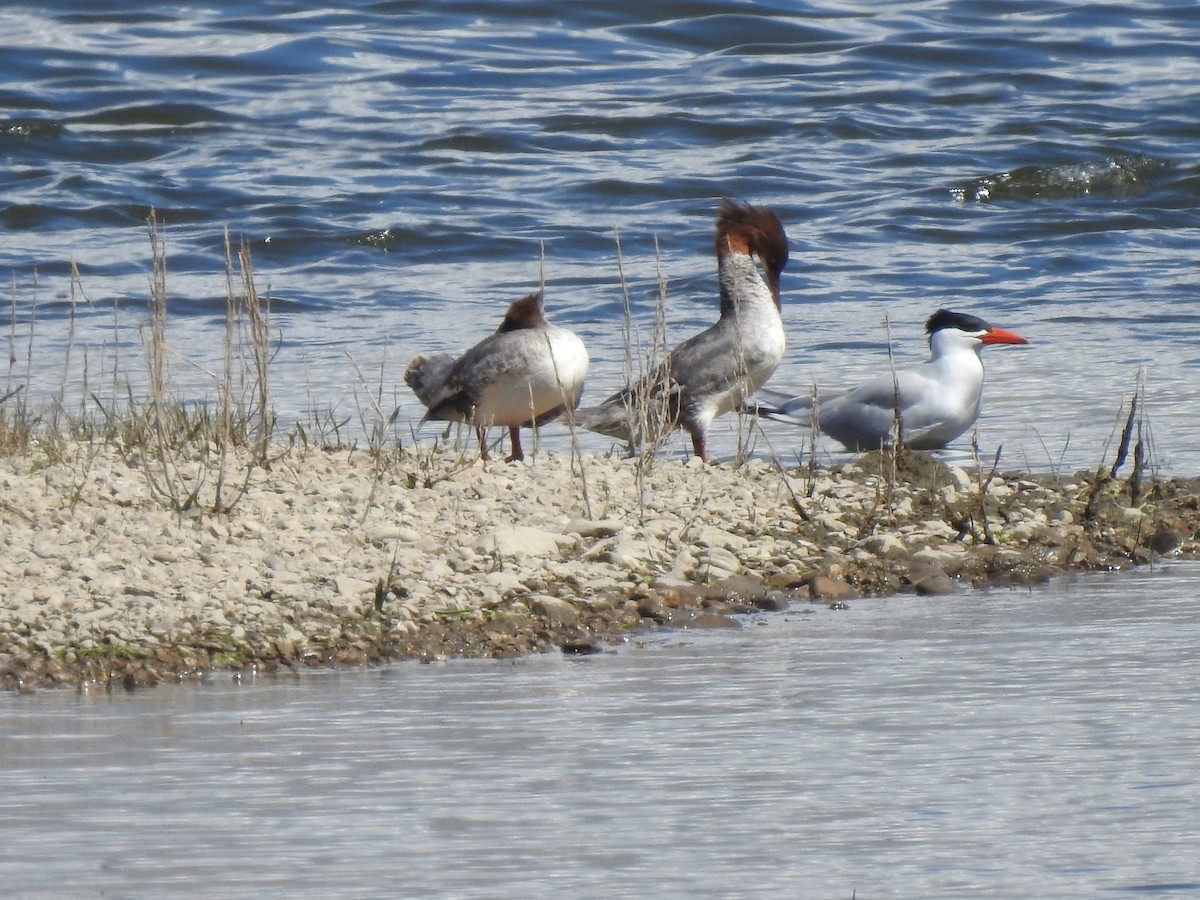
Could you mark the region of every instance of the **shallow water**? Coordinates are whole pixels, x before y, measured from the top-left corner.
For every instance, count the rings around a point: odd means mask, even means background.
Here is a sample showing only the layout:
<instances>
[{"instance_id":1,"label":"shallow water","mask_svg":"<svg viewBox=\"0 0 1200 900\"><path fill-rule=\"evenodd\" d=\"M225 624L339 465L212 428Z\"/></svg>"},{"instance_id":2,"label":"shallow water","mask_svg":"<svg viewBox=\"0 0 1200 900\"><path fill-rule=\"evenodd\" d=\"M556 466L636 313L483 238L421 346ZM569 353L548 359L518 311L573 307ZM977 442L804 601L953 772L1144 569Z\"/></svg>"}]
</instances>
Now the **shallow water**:
<instances>
[{"instance_id":1,"label":"shallow water","mask_svg":"<svg viewBox=\"0 0 1200 900\"><path fill-rule=\"evenodd\" d=\"M717 198L729 194L777 207L791 235L793 261L784 280L790 351L772 386L850 385L886 365L887 320L900 364L923 356L922 322L938 305L967 310L1026 334L1033 347L992 351L979 444L986 459L1002 446L1008 464L1042 470L1096 465L1141 366L1147 366L1147 413L1160 469L1190 475L1199 469L1200 426L1191 414L1198 378L1194 263L1200 189L1195 157L1200 7L1190 3L903 2L604 4L357 2L330 9L248 0L209 6L6 4L1 12L0 243L16 306L8 379L44 399L65 383L69 408L139 378L150 257L143 219L155 207L168 250L176 392L190 399L214 397L224 310L223 228L252 248L260 287L271 294L278 347L271 380L282 427L335 423L352 436L399 407L395 434L406 443L421 412L399 375L414 352L461 348L491 331L507 304L537 284L543 267L551 316L581 332L594 360L585 400L602 398L622 381L621 271L643 329L650 329L659 268L666 279L673 340L715 319L711 229ZM1032 166L1085 169L1119 154L1172 162L1138 189L962 204L950 192L973 179ZM805 437L772 425L756 450L790 459ZM713 438L720 452L733 452L735 424ZM564 429L548 427L544 443L564 447ZM72 291L71 260L83 279ZM950 454L968 456L966 438Z\"/></svg>"},{"instance_id":2,"label":"shallow water","mask_svg":"<svg viewBox=\"0 0 1200 900\"><path fill-rule=\"evenodd\" d=\"M188 7L58 2L0 7L0 252L14 302L4 386L82 404L139 378L150 259L144 219L153 206L166 242L176 391L189 398L213 397L224 314L224 229L249 246L278 331L271 383L283 427L325 410L351 435L398 405L401 441L420 414L399 375L413 352L460 348L484 335L544 271L550 316L584 336L594 363L584 400L602 397L621 380L622 271L641 327L649 328L661 270L673 340L715 319L712 219L722 194L776 207L790 232L793 259L783 279L790 351L771 386L850 385L885 363L888 330L899 364L922 357L921 323L938 305L969 311L1027 335L1032 347L989 350L980 452L1037 471L1095 466L1142 366L1155 464L1171 475L1200 472L1195 286L1200 5L1179 2L902 2L592 4L354 2L323 9L259 0ZM12 896L448 895L1001 896L1200 893L1196 567L1172 564L1162 571L940 600L890 599L760 618L736 634L676 634L594 659L541 658L159 688L135 694L0 696L0 881ZM1090 172L1123 154L1172 164L1137 186L958 202L951 189L1006 172ZM756 448L790 460L804 436L772 427ZM733 426L713 438L718 454L733 450ZM548 426L543 444L563 447L563 429Z\"/></svg>"},{"instance_id":3,"label":"shallow water","mask_svg":"<svg viewBox=\"0 0 1200 900\"><path fill-rule=\"evenodd\" d=\"M749 619L741 632L667 633L596 657L400 665L373 672L307 674L235 684L229 677L126 694L52 692L0 698L5 727L0 737L0 875L11 896L227 896L261 892L313 896L944 896L1189 895L1200 892L1200 672L1194 640L1200 565L1174 563L1125 575L1081 577L1040 591L996 590L954 596L856 601L843 611L817 606Z\"/></svg>"}]
</instances>

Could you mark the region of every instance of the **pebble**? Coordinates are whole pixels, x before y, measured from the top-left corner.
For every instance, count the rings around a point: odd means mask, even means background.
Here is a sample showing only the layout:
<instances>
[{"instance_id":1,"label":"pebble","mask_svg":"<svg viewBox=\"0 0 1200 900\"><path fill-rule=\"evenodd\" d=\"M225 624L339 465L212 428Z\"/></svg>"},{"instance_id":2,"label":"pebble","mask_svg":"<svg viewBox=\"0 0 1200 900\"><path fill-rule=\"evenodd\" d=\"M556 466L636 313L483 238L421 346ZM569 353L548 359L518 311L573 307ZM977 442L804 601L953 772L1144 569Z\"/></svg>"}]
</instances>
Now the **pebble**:
<instances>
[{"instance_id":1,"label":"pebble","mask_svg":"<svg viewBox=\"0 0 1200 900\"><path fill-rule=\"evenodd\" d=\"M376 583L363 579L345 575L339 575L334 578L337 593L343 597L358 597L374 591Z\"/></svg>"},{"instance_id":2,"label":"pebble","mask_svg":"<svg viewBox=\"0 0 1200 900\"><path fill-rule=\"evenodd\" d=\"M578 623L580 616L575 607L568 601L553 596L536 596L529 601L529 608L536 614L557 625L573 625Z\"/></svg>"},{"instance_id":3,"label":"pebble","mask_svg":"<svg viewBox=\"0 0 1200 900\"><path fill-rule=\"evenodd\" d=\"M617 534L625 528L624 523L617 520L604 519L600 520L574 519L569 521L564 531L569 534L573 533L585 538L593 538L610 537Z\"/></svg>"},{"instance_id":4,"label":"pebble","mask_svg":"<svg viewBox=\"0 0 1200 900\"><path fill-rule=\"evenodd\" d=\"M502 557L543 557L557 555L561 544L570 543L570 538L537 527L508 525L488 530L473 546L474 551L483 554L496 554ZM476 509L476 519L486 521L492 509Z\"/></svg>"},{"instance_id":5,"label":"pebble","mask_svg":"<svg viewBox=\"0 0 1200 900\"><path fill-rule=\"evenodd\" d=\"M835 601L843 601L858 598L858 592L851 586L840 579L831 577L823 574L817 574L809 583L811 598Z\"/></svg>"},{"instance_id":6,"label":"pebble","mask_svg":"<svg viewBox=\"0 0 1200 900\"><path fill-rule=\"evenodd\" d=\"M604 613L692 627L729 627L728 609L780 609L804 597L840 603L866 593L905 590L937 595L1002 572L1036 579L1051 566L1105 567L1119 548L1124 565L1156 553L1197 554L1194 512L1181 505L1145 522L1155 507L1133 507L1109 484L1103 497L1112 517L1085 534L1085 502L1093 489L1083 476L1050 486L1031 477L997 478L982 498L974 475L960 468L889 486L862 467L787 475L804 511L797 511L776 467L758 459L743 467L658 459L639 475L639 460L594 455L583 468L587 491L570 457L541 452L529 466L464 461L461 455L408 450L379 469L366 453L278 448L271 472L259 471L231 512L216 514L201 501L186 517L167 510L138 466L110 447L92 444L62 447L59 460L0 456L0 584L0 673L14 685L39 658L77 659L77 650L122 645L200 662L208 658L191 640L247 648L258 659L319 659L324 649L374 616L388 623L376 632L396 641L413 639L449 621L461 627L525 610L562 629ZM995 547L963 535L963 515L975 522L985 507Z\"/></svg>"},{"instance_id":7,"label":"pebble","mask_svg":"<svg viewBox=\"0 0 1200 900\"><path fill-rule=\"evenodd\" d=\"M944 571L934 565L917 569L908 575L908 580L916 594L928 596L939 596L952 594L955 590L954 582Z\"/></svg>"}]
</instances>

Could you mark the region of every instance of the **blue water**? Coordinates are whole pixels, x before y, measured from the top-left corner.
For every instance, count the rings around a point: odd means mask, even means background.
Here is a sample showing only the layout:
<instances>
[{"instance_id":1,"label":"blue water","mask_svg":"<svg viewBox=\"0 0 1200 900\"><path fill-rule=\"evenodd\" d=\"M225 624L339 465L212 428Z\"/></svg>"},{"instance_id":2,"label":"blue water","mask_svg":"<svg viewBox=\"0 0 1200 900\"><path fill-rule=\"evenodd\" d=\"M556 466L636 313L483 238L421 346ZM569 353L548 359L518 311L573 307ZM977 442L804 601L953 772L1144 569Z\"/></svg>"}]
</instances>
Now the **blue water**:
<instances>
[{"instance_id":1,"label":"blue water","mask_svg":"<svg viewBox=\"0 0 1200 900\"><path fill-rule=\"evenodd\" d=\"M68 377L68 397L108 388L112 369L136 382L150 268L144 217L156 209L167 249L177 393L195 399L213 395L224 312L224 228L252 249L259 287L272 298L277 346L271 382L282 428L329 410L359 433L399 406L395 435L407 443L421 411L399 376L415 351L465 348L492 329L508 303L545 279L550 316L580 331L594 358L586 399L602 397L622 381L622 273L642 327L649 330L660 270L668 283L668 316L674 341L716 318L711 232L717 198L731 194L777 208L790 233L793 261L784 278L789 353L772 386L850 385L885 365L888 332L899 364L923 357L922 322L938 305L967 310L1027 335L1032 348L992 350L979 443L986 458L1002 445L1008 464L1044 470L1095 466L1143 365L1156 464L1167 473L1195 474L1200 462L1200 430L1191 414L1200 368L1195 342L1197 199L1195 85L1200 82L1200 9L1194 3L793 3L561 4L360 2L325 8L259 1L205 7L146 4L6 4L0 12L0 250L17 309L8 379L52 395ZM1136 191L961 203L950 192L972 179L1025 167L1084 166L1120 153L1172 163ZM785 457L805 443L800 434L769 430L770 449ZM72 296L76 312L75 351L63 376ZM563 447L563 429L551 425L543 440Z\"/></svg>"},{"instance_id":2,"label":"blue water","mask_svg":"<svg viewBox=\"0 0 1200 900\"><path fill-rule=\"evenodd\" d=\"M648 329L662 272L673 340L715 319L712 223L718 198L729 194L776 208L790 233L793 257L783 282L789 352L772 386L849 385L885 363L889 331L899 364L922 357L921 323L939 305L972 312L1031 338L1031 347L989 349L980 452L1023 468L1061 471L1097 465L1141 370L1153 464L1166 475L1200 473L1197 277L1200 5L1189 2L626 3L354 2L327 8L262 0L191 6L63 1L0 6L0 259L12 296L5 381L37 397L87 397L137 382L151 262L144 217L154 207L167 246L175 390L198 399L215 393L225 298L224 232L249 245L277 335L271 385L282 428L323 415L350 435L400 408L393 434L405 443L420 412L399 375L413 352L462 348L495 327L505 305L545 279L549 314L585 337L594 363L585 399L603 396L621 381L622 276L641 326ZM763 618L737 634L681 636L585 661L544 658L157 689L130 695L0 696L0 881L12 896L562 896L1036 896L1200 893L1195 569L1167 569L1023 592L870 602ZM1030 166L1063 188L961 203L951 190ZM1171 163L1135 183L1079 183L1080 175L1121 157ZM757 449L789 458L804 436L773 428ZM718 456L734 446L733 426L712 438ZM550 425L541 440L562 447L565 432Z\"/></svg>"},{"instance_id":3,"label":"blue water","mask_svg":"<svg viewBox=\"0 0 1200 900\"><path fill-rule=\"evenodd\" d=\"M750 619L743 630L664 635L599 656L396 666L382 671L311 674L236 684L226 675L206 683L132 693L0 695L0 876L10 897L170 896L453 897L927 897L1196 896L1200 891L1200 669L1193 636L1200 567L1174 564L1122 577L1092 576L1039 591L1003 590L946 597L855 601L844 611L818 606Z\"/></svg>"}]
</instances>

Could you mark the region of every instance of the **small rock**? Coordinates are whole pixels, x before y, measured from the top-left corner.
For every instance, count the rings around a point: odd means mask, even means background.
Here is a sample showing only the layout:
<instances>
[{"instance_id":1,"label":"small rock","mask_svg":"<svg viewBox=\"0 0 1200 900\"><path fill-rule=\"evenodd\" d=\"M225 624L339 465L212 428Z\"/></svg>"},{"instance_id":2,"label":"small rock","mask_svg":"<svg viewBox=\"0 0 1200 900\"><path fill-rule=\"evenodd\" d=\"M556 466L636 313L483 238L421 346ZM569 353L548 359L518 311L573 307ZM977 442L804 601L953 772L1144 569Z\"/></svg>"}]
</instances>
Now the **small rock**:
<instances>
[{"instance_id":1,"label":"small rock","mask_svg":"<svg viewBox=\"0 0 1200 900\"><path fill-rule=\"evenodd\" d=\"M747 538L727 532L721 529L709 526L699 528L692 541L697 546L728 551L737 551L745 549L750 542Z\"/></svg>"},{"instance_id":2,"label":"small rock","mask_svg":"<svg viewBox=\"0 0 1200 900\"><path fill-rule=\"evenodd\" d=\"M975 479L967 472L963 468L955 466L948 469L950 477L952 478L958 490L963 492L977 490L978 485Z\"/></svg>"},{"instance_id":3,"label":"small rock","mask_svg":"<svg viewBox=\"0 0 1200 900\"><path fill-rule=\"evenodd\" d=\"M598 520L576 519L569 522L564 531L569 534L576 534L584 538L602 538L614 536L624 529L624 524L616 520Z\"/></svg>"},{"instance_id":4,"label":"small rock","mask_svg":"<svg viewBox=\"0 0 1200 900\"><path fill-rule=\"evenodd\" d=\"M472 545L475 551L482 554L497 554L503 557L527 556L534 557L545 557L558 555L561 543L573 543L569 537L529 526L511 526L491 530Z\"/></svg>"},{"instance_id":5,"label":"small rock","mask_svg":"<svg viewBox=\"0 0 1200 900\"><path fill-rule=\"evenodd\" d=\"M583 641L569 641L561 645L561 652L566 655L589 655L598 654L603 652L602 646L595 642Z\"/></svg>"},{"instance_id":6,"label":"small rock","mask_svg":"<svg viewBox=\"0 0 1200 900\"><path fill-rule=\"evenodd\" d=\"M1178 530L1168 528L1159 530L1150 536L1146 545L1157 554L1166 555L1176 550L1183 542L1186 536Z\"/></svg>"},{"instance_id":7,"label":"small rock","mask_svg":"<svg viewBox=\"0 0 1200 900\"><path fill-rule=\"evenodd\" d=\"M337 593L343 596L354 596L374 592L375 585L371 582L349 576L340 575L333 578Z\"/></svg>"},{"instance_id":8,"label":"small rock","mask_svg":"<svg viewBox=\"0 0 1200 900\"><path fill-rule=\"evenodd\" d=\"M904 541L895 533L884 533L873 535L859 542L857 546L866 550L875 556L887 559L896 559L906 556L909 551Z\"/></svg>"},{"instance_id":9,"label":"small rock","mask_svg":"<svg viewBox=\"0 0 1200 900\"><path fill-rule=\"evenodd\" d=\"M479 576L479 580L503 596L508 593L523 590L525 586L521 577L515 572L505 569L490 572Z\"/></svg>"},{"instance_id":10,"label":"small rock","mask_svg":"<svg viewBox=\"0 0 1200 900\"><path fill-rule=\"evenodd\" d=\"M1127 522L1133 524L1139 522L1147 515L1143 509L1135 507L1117 507L1114 511L1117 516Z\"/></svg>"},{"instance_id":11,"label":"small rock","mask_svg":"<svg viewBox=\"0 0 1200 900\"><path fill-rule=\"evenodd\" d=\"M738 629L742 627L741 622L731 616L705 611L695 613L685 624L689 627L708 629Z\"/></svg>"},{"instance_id":12,"label":"small rock","mask_svg":"<svg viewBox=\"0 0 1200 900\"><path fill-rule=\"evenodd\" d=\"M410 543L420 540L421 534L414 529L396 525L383 525L370 529L367 533L367 540L371 543L377 545L383 544L389 541L399 541Z\"/></svg>"},{"instance_id":13,"label":"small rock","mask_svg":"<svg viewBox=\"0 0 1200 900\"><path fill-rule=\"evenodd\" d=\"M646 569L654 554L648 542L643 540L628 539L622 536L614 539L614 543L606 548L606 552L599 557L605 561L622 569L636 572Z\"/></svg>"},{"instance_id":14,"label":"small rock","mask_svg":"<svg viewBox=\"0 0 1200 900\"><path fill-rule=\"evenodd\" d=\"M765 612L776 612L783 611L789 608L791 601L787 594L779 591L771 591L750 599L754 607Z\"/></svg>"},{"instance_id":15,"label":"small rock","mask_svg":"<svg viewBox=\"0 0 1200 900\"><path fill-rule=\"evenodd\" d=\"M704 548L697 555L698 564L697 569L704 574L724 580L739 572L741 568L741 563L737 556L725 548L713 546Z\"/></svg>"},{"instance_id":16,"label":"small rock","mask_svg":"<svg viewBox=\"0 0 1200 900\"><path fill-rule=\"evenodd\" d=\"M752 602L766 593L766 586L760 579L751 576L735 575L712 586L720 591L728 598Z\"/></svg>"},{"instance_id":17,"label":"small rock","mask_svg":"<svg viewBox=\"0 0 1200 900\"><path fill-rule=\"evenodd\" d=\"M546 619L554 625L577 625L579 621L579 612L571 603L563 599L549 596L541 596L530 599L529 604L534 613Z\"/></svg>"},{"instance_id":18,"label":"small rock","mask_svg":"<svg viewBox=\"0 0 1200 900\"><path fill-rule=\"evenodd\" d=\"M671 622L672 614L658 598L652 597L646 597L639 600L637 609L640 617L645 618L652 619L661 623Z\"/></svg>"},{"instance_id":19,"label":"small rock","mask_svg":"<svg viewBox=\"0 0 1200 900\"><path fill-rule=\"evenodd\" d=\"M820 599L836 601L842 601L850 599L856 599L859 595L854 588L842 580L833 578L823 574L818 574L809 582L810 596L814 599Z\"/></svg>"},{"instance_id":20,"label":"small rock","mask_svg":"<svg viewBox=\"0 0 1200 900\"><path fill-rule=\"evenodd\" d=\"M955 589L953 581L941 568L934 566L920 569L909 575L908 580L917 594L925 596L939 596L953 594Z\"/></svg>"}]
</instances>

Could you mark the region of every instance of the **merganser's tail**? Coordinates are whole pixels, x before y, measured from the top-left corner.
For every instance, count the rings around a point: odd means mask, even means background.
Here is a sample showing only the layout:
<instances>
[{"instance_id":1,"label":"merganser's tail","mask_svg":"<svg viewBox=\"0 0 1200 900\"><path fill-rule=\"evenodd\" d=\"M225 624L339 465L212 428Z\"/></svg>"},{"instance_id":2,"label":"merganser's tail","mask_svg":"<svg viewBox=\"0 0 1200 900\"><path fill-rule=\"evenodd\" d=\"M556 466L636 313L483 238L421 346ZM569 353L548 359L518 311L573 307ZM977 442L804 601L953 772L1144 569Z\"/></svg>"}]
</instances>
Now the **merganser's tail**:
<instances>
[{"instance_id":1,"label":"merganser's tail","mask_svg":"<svg viewBox=\"0 0 1200 900\"><path fill-rule=\"evenodd\" d=\"M678 385L661 374L655 373L636 384L619 391L596 406L577 409L571 413L574 424L594 432L636 445L660 440L678 425L680 416L680 390Z\"/></svg>"},{"instance_id":2,"label":"merganser's tail","mask_svg":"<svg viewBox=\"0 0 1200 900\"><path fill-rule=\"evenodd\" d=\"M632 416L622 403L607 402L593 407L579 408L569 413L571 419L574 424L587 430L628 442L633 442L633 429L631 423Z\"/></svg>"},{"instance_id":3,"label":"merganser's tail","mask_svg":"<svg viewBox=\"0 0 1200 900\"><path fill-rule=\"evenodd\" d=\"M739 407L741 412L770 420L803 427L812 427L814 404L814 395L794 396L785 392L762 387Z\"/></svg>"}]
</instances>

